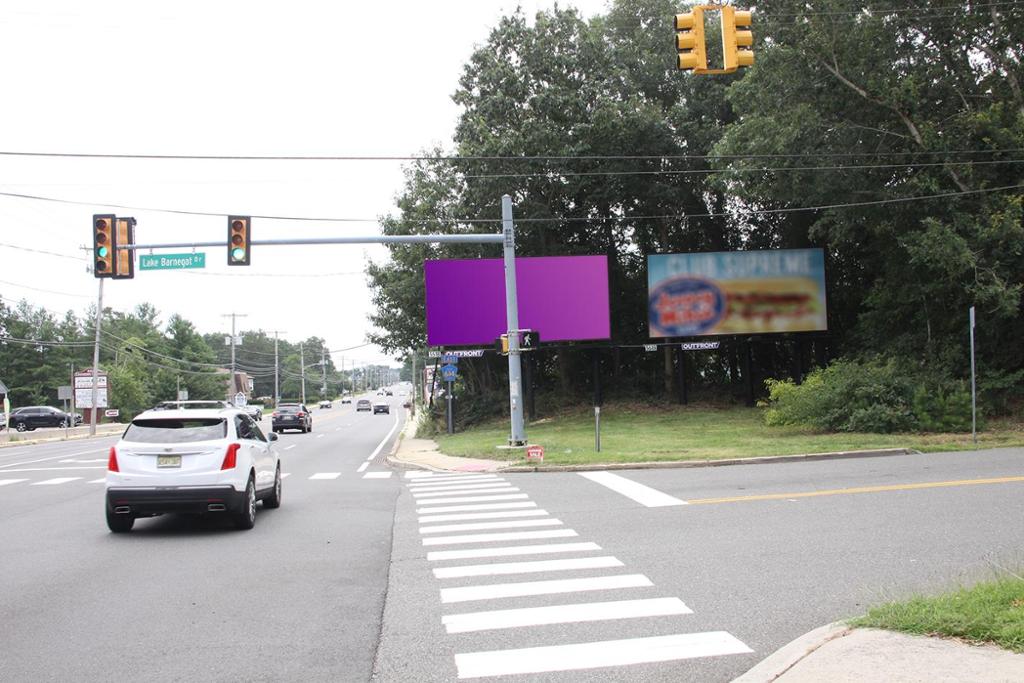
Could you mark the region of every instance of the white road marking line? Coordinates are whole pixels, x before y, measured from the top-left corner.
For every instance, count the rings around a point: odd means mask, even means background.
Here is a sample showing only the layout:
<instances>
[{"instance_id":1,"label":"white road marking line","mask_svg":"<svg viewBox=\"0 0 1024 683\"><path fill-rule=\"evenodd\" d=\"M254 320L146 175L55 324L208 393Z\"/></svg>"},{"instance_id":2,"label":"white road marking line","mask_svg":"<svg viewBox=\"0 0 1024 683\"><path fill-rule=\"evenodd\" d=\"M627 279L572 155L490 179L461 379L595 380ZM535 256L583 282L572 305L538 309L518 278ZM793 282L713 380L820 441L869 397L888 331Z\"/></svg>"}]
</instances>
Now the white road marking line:
<instances>
[{"instance_id":1,"label":"white road marking line","mask_svg":"<svg viewBox=\"0 0 1024 683\"><path fill-rule=\"evenodd\" d=\"M81 479L81 477L61 477L42 481L31 484L32 486L49 485L58 485Z\"/></svg>"},{"instance_id":2,"label":"white road marking line","mask_svg":"<svg viewBox=\"0 0 1024 683\"><path fill-rule=\"evenodd\" d=\"M29 481L28 479L5 479L0 481L0 486L14 484L22 482Z\"/></svg>"},{"instance_id":3,"label":"white road marking line","mask_svg":"<svg viewBox=\"0 0 1024 683\"><path fill-rule=\"evenodd\" d=\"M37 468L24 468L0 470L0 473L6 473L17 472L21 473L26 472L41 472L64 471L97 470L103 470L107 468L104 466L79 466L77 467L59 467Z\"/></svg>"},{"instance_id":4,"label":"white road marking line","mask_svg":"<svg viewBox=\"0 0 1024 683\"><path fill-rule=\"evenodd\" d=\"M109 453L109 447L97 450L95 449L67 454L60 454L36 459L29 461L25 461L9 463L3 463L0 467L4 469L18 466L68 458L81 455L96 453ZM6 455L0 451L0 457ZM15 457L19 457L17 454Z\"/></svg>"},{"instance_id":5,"label":"white road marking line","mask_svg":"<svg viewBox=\"0 0 1024 683\"><path fill-rule=\"evenodd\" d=\"M441 620L449 634L556 624L589 622L621 619L692 614L691 610L679 599L673 597L590 603L586 603L478 612L443 616Z\"/></svg>"},{"instance_id":6,"label":"white road marking line","mask_svg":"<svg viewBox=\"0 0 1024 683\"><path fill-rule=\"evenodd\" d=\"M290 450L296 447L296 444L292 444L292 445L287 446L283 449L286 450Z\"/></svg>"},{"instance_id":7,"label":"white road marking line","mask_svg":"<svg viewBox=\"0 0 1024 683\"><path fill-rule=\"evenodd\" d=\"M504 529L522 527L559 526L563 524L560 519L550 519L498 521L458 524L445 524L434 526L421 526L419 530L421 534L497 529Z\"/></svg>"},{"instance_id":8,"label":"white road marking line","mask_svg":"<svg viewBox=\"0 0 1024 683\"><path fill-rule=\"evenodd\" d=\"M373 460L375 456L375 454L372 454L366 458L366 462L369 462Z\"/></svg>"},{"instance_id":9,"label":"white road marking line","mask_svg":"<svg viewBox=\"0 0 1024 683\"><path fill-rule=\"evenodd\" d=\"M751 653L751 649L727 632L717 631L576 644L460 654L455 655L459 679L597 668L736 654Z\"/></svg>"},{"instance_id":10,"label":"white road marking line","mask_svg":"<svg viewBox=\"0 0 1024 683\"><path fill-rule=\"evenodd\" d=\"M524 540L548 538L578 537L578 533L571 529L518 532L509 532L482 534L477 534L424 538L421 543L425 546L466 543L480 543L496 541Z\"/></svg>"},{"instance_id":11,"label":"white road marking line","mask_svg":"<svg viewBox=\"0 0 1024 683\"><path fill-rule=\"evenodd\" d=\"M498 476L494 474L487 475L463 475L430 477L425 479L421 478L408 483L409 489L430 488L462 484L483 483L495 480L500 480Z\"/></svg>"},{"instance_id":12,"label":"white road marking line","mask_svg":"<svg viewBox=\"0 0 1024 683\"><path fill-rule=\"evenodd\" d=\"M511 483L498 479L494 479L483 482L469 482L445 483L444 485L416 486L409 486L408 490L413 493L427 492L432 491L459 490L469 490L477 488L483 488L491 486L504 485L511 485Z\"/></svg>"},{"instance_id":13,"label":"white road marking line","mask_svg":"<svg viewBox=\"0 0 1024 683\"><path fill-rule=\"evenodd\" d=\"M106 458L100 458L96 459L88 459L84 460L70 459L59 460L60 463L85 463L89 464L94 463L105 463L109 460Z\"/></svg>"},{"instance_id":14,"label":"white road marking line","mask_svg":"<svg viewBox=\"0 0 1024 683\"><path fill-rule=\"evenodd\" d=\"M533 517L538 516L547 516L548 512L544 510L539 509L535 510L506 511L473 513L462 513L442 515L421 515L418 520L420 524L466 520L475 520L505 518Z\"/></svg>"},{"instance_id":15,"label":"white road marking line","mask_svg":"<svg viewBox=\"0 0 1024 683\"><path fill-rule=\"evenodd\" d=\"M602 549L598 544L590 542L581 542L579 543L568 543L537 545L513 546L494 548L477 548L462 550L437 551L427 552L427 561L436 561L519 556L528 555L594 551L598 551Z\"/></svg>"},{"instance_id":16,"label":"white road marking line","mask_svg":"<svg viewBox=\"0 0 1024 683\"><path fill-rule=\"evenodd\" d=\"M316 473L308 478L311 480L333 480L338 478L342 474L339 472L326 472L322 473Z\"/></svg>"},{"instance_id":17,"label":"white road marking line","mask_svg":"<svg viewBox=\"0 0 1024 683\"><path fill-rule=\"evenodd\" d=\"M647 507L655 507L685 505L689 503L652 488L609 472L581 472L579 475L604 486Z\"/></svg>"},{"instance_id":18,"label":"white road marking line","mask_svg":"<svg viewBox=\"0 0 1024 683\"><path fill-rule=\"evenodd\" d=\"M392 472L388 471L385 472L381 471L374 472L368 472L362 477L365 479L386 479L392 477Z\"/></svg>"},{"instance_id":19,"label":"white road marking line","mask_svg":"<svg viewBox=\"0 0 1024 683\"><path fill-rule=\"evenodd\" d=\"M559 594L578 592L644 587L650 587L654 584L645 576L641 574L624 575L511 583L474 586L441 589L441 603L449 603L484 600L513 597Z\"/></svg>"},{"instance_id":20,"label":"white road marking line","mask_svg":"<svg viewBox=\"0 0 1024 683\"><path fill-rule=\"evenodd\" d=\"M281 477L283 479L288 477L291 476L291 473L282 473Z\"/></svg>"},{"instance_id":21,"label":"white road marking line","mask_svg":"<svg viewBox=\"0 0 1024 683\"><path fill-rule=\"evenodd\" d=\"M342 427L336 427L335 431L341 431Z\"/></svg>"},{"instance_id":22,"label":"white road marking line","mask_svg":"<svg viewBox=\"0 0 1024 683\"><path fill-rule=\"evenodd\" d=\"M615 557L607 556L594 557L485 564L438 568L433 570L435 578L439 579L505 575L527 573L538 573L556 571L567 571L583 569L596 569L618 567L622 567L623 563Z\"/></svg>"},{"instance_id":23,"label":"white road marking line","mask_svg":"<svg viewBox=\"0 0 1024 683\"><path fill-rule=\"evenodd\" d=\"M521 490L508 484L497 484L481 489L474 489L466 491L451 491L413 492L412 494L418 501L431 498L450 496L460 496L485 494L494 493L509 493L518 492Z\"/></svg>"},{"instance_id":24,"label":"white road marking line","mask_svg":"<svg viewBox=\"0 0 1024 683\"><path fill-rule=\"evenodd\" d=\"M363 463L357 468L357 472L360 473L364 472L368 467L370 463L368 461Z\"/></svg>"},{"instance_id":25,"label":"white road marking line","mask_svg":"<svg viewBox=\"0 0 1024 683\"><path fill-rule=\"evenodd\" d=\"M324 438L325 435L321 433L316 435L316 438L321 439L319 438Z\"/></svg>"},{"instance_id":26,"label":"white road marking line","mask_svg":"<svg viewBox=\"0 0 1024 683\"><path fill-rule=\"evenodd\" d=\"M96 480L91 480L87 483L94 484L101 484L106 482L105 476L104 478L94 479Z\"/></svg>"},{"instance_id":27,"label":"white road marking line","mask_svg":"<svg viewBox=\"0 0 1024 683\"><path fill-rule=\"evenodd\" d=\"M530 508L536 507L536 503L532 502L522 502L518 503L495 503L483 504L461 505L433 508L417 508L417 514L426 514L488 510L507 509ZM429 501L435 503L438 501Z\"/></svg>"},{"instance_id":28,"label":"white road marking line","mask_svg":"<svg viewBox=\"0 0 1024 683\"><path fill-rule=\"evenodd\" d=\"M458 497L434 498L427 500L416 500L417 504L422 505L429 505L453 503L463 503L493 501L523 499L529 498L527 494L519 493L514 494L492 495L485 495Z\"/></svg>"},{"instance_id":29,"label":"white road marking line","mask_svg":"<svg viewBox=\"0 0 1024 683\"><path fill-rule=\"evenodd\" d=\"M399 419L397 413L396 415L394 424L391 429L381 442L378 445L368 459L371 460L378 455L381 450L394 433L399 423Z\"/></svg>"}]
</instances>

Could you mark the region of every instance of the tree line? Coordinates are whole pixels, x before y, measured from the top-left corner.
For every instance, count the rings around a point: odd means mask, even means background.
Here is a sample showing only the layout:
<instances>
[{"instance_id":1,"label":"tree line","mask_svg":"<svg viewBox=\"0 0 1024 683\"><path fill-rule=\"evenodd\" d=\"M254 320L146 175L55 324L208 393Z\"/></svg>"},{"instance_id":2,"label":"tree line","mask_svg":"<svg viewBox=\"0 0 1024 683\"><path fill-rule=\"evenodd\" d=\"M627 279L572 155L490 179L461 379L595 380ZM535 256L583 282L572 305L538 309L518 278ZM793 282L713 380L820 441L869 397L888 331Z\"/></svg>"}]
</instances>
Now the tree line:
<instances>
[{"instance_id":1,"label":"tree line","mask_svg":"<svg viewBox=\"0 0 1024 683\"><path fill-rule=\"evenodd\" d=\"M742 394L746 378L763 390L765 379L791 377L836 358L894 358L899 365L958 380L969 375L968 308L976 306L979 383L984 393L1003 401L1018 395L1024 383L1023 318L1024 101L1020 45L1024 44L1024 4L916 0L908 5L858 0L769 0L757 3L754 19L756 65L733 75L698 76L676 71L672 18L687 7L664 0L613 0L604 14L585 20L573 8L503 16L465 64L453 99L461 109L452 141L408 165L396 209L383 223L387 234L498 232L501 195L512 195L517 220L518 256L604 254L609 258L612 334L607 350L569 343L534 355L536 382L563 395L587 397L600 381L609 392L658 399L674 395L679 361L667 348L649 354L635 348L647 340L646 256L658 253L821 247L827 256L828 334L725 339L721 353L694 354L684 369L689 382L717 392ZM391 262L368 267L377 306L373 341L390 351L408 354L426 347L423 260L501 256L488 245L390 245ZM501 358L461 363L462 381L473 390L496 390L504 380Z\"/></svg>"}]
</instances>

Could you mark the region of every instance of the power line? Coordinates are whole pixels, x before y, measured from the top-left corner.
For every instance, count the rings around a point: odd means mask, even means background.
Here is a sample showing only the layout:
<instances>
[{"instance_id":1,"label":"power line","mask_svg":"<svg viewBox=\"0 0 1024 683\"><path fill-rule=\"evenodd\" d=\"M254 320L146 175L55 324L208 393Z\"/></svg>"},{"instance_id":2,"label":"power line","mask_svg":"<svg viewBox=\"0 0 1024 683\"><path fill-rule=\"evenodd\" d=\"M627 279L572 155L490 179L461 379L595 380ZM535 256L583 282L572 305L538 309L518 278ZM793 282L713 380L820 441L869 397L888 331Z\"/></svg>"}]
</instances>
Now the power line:
<instances>
[{"instance_id":1,"label":"power line","mask_svg":"<svg viewBox=\"0 0 1024 683\"><path fill-rule=\"evenodd\" d=\"M0 247L12 249L21 251L41 254L70 259L85 262L89 262L85 257L66 254L50 251L38 249L7 243L0 243Z\"/></svg>"},{"instance_id":2,"label":"power line","mask_svg":"<svg viewBox=\"0 0 1024 683\"><path fill-rule=\"evenodd\" d=\"M64 296L89 299L94 298L90 295L85 295L38 288L13 282L2 280L0 280L0 284L4 284L16 287L39 292Z\"/></svg>"}]
</instances>

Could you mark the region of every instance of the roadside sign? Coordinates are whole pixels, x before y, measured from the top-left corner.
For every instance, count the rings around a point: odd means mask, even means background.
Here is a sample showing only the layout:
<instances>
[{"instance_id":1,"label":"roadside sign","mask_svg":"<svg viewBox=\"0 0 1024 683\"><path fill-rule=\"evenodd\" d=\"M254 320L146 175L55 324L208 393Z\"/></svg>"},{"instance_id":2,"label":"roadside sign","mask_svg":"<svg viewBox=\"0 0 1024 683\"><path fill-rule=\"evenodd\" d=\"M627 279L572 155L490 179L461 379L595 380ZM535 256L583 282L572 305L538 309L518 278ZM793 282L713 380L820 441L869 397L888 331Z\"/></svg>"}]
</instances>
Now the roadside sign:
<instances>
[{"instance_id":1,"label":"roadside sign","mask_svg":"<svg viewBox=\"0 0 1024 683\"><path fill-rule=\"evenodd\" d=\"M682 351L709 350L717 350L720 346L720 341L711 341L709 342L685 342L680 344Z\"/></svg>"},{"instance_id":2,"label":"roadside sign","mask_svg":"<svg viewBox=\"0 0 1024 683\"><path fill-rule=\"evenodd\" d=\"M528 461L535 460L543 462L544 452L544 448L540 445L527 446L526 453L526 458Z\"/></svg>"},{"instance_id":3,"label":"roadside sign","mask_svg":"<svg viewBox=\"0 0 1024 683\"><path fill-rule=\"evenodd\" d=\"M205 268L206 264L205 259L205 253L180 253L176 254L158 254L140 255L139 260L139 270L177 269L200 268Z\"/></svg>"},{"instance_id":4,"label":"roadside sign","mask_svg":"<svg viewBox=\"0 0 1024 683\"><path fill-rule=\"evenodd\" d=\"M441 363L447 365L457 365L459 360L459 356L454 353L446 352L440 356Z\"/></svg>"},{"instance_id":5,"label":"roadside sign","mask_svg":"<svg viewBox=\"0 0 1024 683\"><path fill-rule=\"evenodd\" d=\"M466 349L462 350L449 351L431 350L428 351L428 358L441 358L443 363L447 363L444 359L449 357L462 358L475 358L484 356L485 349Z\"/></svg>"},{"instance_id":6,"label":"roadside sign","mask_svg":"<svg viewBox=\"0 0 1024 683\"><path fill-rule=\"evenodd\" d=\"M91 370L79 373L75 373L74 382L75 389L91 389L93 385L93 379ZM96 382L98 389L106 389L108 380L106 372L101 372L97 374Z\"/></svg>"},{"instance_id":7,"label":"roadside sign","mask_svg":"<svg viewBox=\"0 0 1024 683\"><path fill-rule=\"evenodd\" d=\"M74 390L73 386L62 386L58 387L58 400L69 400L73 398Z\"/></svg>"},{"instance_id":8,"label":"roadside sign","mask_svg":"<svg viewBox=\"0 0 1024 683\"><path fill-rule=\"evenodd\" d=\"M108 418L114 418L119 417L119 409L110 409L104 411L104 416Z\"/></svg>"},{"instance_id":9,"label":"roadside sign","mask_svg":"<svg viewBox=\"0 0 1024 683\"><path fill-rule=\"evenodd\" d=\"M442 377L444 381L451 382L456 380L458 370L457 366L453 365L445 365L441 367Z\"/></svg>"},{"instance_id":10,"label":"roadside sign","mask_svg":"<svg viewBox=\"0 0 1024 683\"><path fill-rule=\"evenodd\" d=\"M644 346L645 352L653 352L657 351L658 345L656 344L645 344Z\"/></svg>"},{"instance_id":11,"label":"roadside sign","mask_svg":"<svg viewBox=\"0 0 1024 683\"><path fill-rule=\"evenodd\" d=\"M540 344L540 337L538 331L523 331L521 338L521 350L527 351L536 349Z\"/></svg>"},{"instance_id":12,"label":"roadside sign","mask_svg":"<svg viewBox=\"0 0 1024 683\"><path fill-rule=\"evenodd\" d=\"M246 398L244 393L239 392L234 395L234 403L236 407L242 407L246 406L247 402Z\"/></svg>"},{"instance_id":13,"label":"roadside sign","mask_svg":"<svg viewBox=\"0 0 1024 683\"><path fill-rule=\"evenodd\" d=\"M177 392L177 401L183 401L188 400L189 394L187 389L182 389Z\"/></svg>"}]
</instances>

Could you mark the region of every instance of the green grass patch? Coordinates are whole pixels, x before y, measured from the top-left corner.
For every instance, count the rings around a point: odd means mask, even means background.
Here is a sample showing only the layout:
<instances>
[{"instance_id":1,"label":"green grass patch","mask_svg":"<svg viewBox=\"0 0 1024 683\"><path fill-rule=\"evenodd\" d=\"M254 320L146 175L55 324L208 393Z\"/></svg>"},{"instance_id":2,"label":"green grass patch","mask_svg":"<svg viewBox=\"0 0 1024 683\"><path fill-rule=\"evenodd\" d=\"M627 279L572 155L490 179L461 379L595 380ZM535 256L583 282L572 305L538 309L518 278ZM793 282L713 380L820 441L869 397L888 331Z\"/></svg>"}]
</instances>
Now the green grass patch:
<instances>
[{"instance_id":1,"label":"green grass patch","mask_svg":"<svg viewBox=\"0 0 1024 683\"><path fill-rule=\"evenodd\" d=\"M935 597L918 596L904 602L889 603L870 610L866 616L850 621L851 626L878 628L920 635L934 635L961 639L974 643L992 643L1017 653L1024 653L1024 578L1011 576L980 584Z\"/></svg>"},{"instance_id":2,"label":"green grass patch","mask_svg":"<svg viewBox=\"0 0 1024 683\"><path fill-rule=\"evenodd\" d=\"M634 404L619 404L603 407L601 417L601 453L595 451L594 415L591 408L568 409L561 414L526 424L529 442L545 446L545 464L582 464L724 459L904 447L933 452L975 448L970 434L921 434L821 433L808 428L788 426L769 427L764 424L762 409L741 407L653 407ZM442 451L448 455L509 460L508 452L496 447L508 442L508 420L488 422L455 435L424 435L437 440ZM990 420L985 432L979 433L978 447L1024 446L1024 424L1008 420Z\"/></svg>"}]
</instances>

